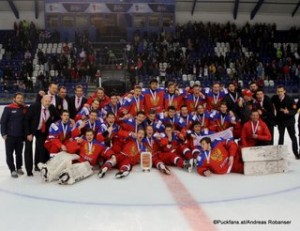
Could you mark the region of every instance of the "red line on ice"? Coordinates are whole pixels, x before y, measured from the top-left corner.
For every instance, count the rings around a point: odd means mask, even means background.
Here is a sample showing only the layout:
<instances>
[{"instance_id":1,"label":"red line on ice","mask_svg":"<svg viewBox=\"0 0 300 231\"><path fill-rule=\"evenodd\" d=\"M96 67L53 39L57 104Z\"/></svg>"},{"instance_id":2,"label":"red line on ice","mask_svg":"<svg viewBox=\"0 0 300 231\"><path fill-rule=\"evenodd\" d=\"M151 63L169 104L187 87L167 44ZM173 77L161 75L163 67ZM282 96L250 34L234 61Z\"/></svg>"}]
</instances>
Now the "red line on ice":
<instances>
[{"instance_id":1,"label":"red line on ice","mask_svg":"<svg viewBox=\"0 0 300 231\"><path fill-rule=\"evenodd\" d=\"M174 172L170 175L161 175L170 192L175 199L180 209L192 230L199 231L197 230L206 231L215 231L216 229L212 222L205 213L198 203L193 197L185 186L175 174Z\"/></svg>"}]
</instances>

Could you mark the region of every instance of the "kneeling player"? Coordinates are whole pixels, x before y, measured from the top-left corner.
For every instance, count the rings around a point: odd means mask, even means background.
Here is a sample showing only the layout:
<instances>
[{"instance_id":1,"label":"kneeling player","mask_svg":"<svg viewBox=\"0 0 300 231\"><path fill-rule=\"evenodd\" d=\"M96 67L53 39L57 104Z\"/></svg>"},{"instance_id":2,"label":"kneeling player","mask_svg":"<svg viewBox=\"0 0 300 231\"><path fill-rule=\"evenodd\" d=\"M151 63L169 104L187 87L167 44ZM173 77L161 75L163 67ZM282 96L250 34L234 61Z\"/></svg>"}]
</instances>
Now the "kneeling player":
<instances>
[{"instance_id":1,"label":"kneeling player","mask_svg":"<svg viewBox=\"0 0 300 231\"><path fill-rule=\"evenodd\" d=\"M210 137L205 137L200 140L200 144L202 149L197 159L197 172L201 175L205 176L209 176L213 173L220 174L224 174L232 172L243 173L243 164L238 146L234 141L230 140L214 140L212 143Z\"/></svg>"}]
</instances>

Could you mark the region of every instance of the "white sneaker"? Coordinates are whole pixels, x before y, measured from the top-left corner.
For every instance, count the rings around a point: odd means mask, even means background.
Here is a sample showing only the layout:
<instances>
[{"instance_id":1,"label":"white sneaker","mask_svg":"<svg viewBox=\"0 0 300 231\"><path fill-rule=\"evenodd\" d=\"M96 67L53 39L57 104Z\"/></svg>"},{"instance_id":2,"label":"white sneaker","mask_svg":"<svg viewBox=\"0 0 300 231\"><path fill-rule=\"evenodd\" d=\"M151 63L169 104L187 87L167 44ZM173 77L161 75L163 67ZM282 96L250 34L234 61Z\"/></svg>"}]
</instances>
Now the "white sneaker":
<instances>
[{"instance_id":1,"label":"white sneaker","mask_svg":"<svg viewBox=\"0 0 300 231\"><path fill-rule=\"evenodd\" d=\"M18 175L16 171L12 171L11 173L11 177L16 178L18 178Z\"/></svg>"}]
</instances>

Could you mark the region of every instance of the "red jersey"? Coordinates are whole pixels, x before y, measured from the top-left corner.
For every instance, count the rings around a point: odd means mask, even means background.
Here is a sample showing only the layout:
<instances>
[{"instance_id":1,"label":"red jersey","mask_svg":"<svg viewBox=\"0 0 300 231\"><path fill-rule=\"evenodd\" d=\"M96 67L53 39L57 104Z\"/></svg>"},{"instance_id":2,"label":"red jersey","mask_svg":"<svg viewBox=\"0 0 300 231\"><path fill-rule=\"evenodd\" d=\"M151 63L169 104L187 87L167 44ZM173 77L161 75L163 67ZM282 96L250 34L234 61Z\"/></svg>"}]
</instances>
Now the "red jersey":
<instances>
[{"instance_id":1,"label":"red jersey","mask_svg":"<svg viewBox=\"0 0 300 231\"><path fill-rule=\"evenodd\" d=\"M209 170L214 173L219 174L225 174L229 172L242 172L243 166L241 159L241 155L237 144L233 141L227 141L214 141L211 145L211 151L201 151L197 159L197 171L200 175L204 175L205 170ZM231 170L228 164L228 160L230 156L234 156L234 163Z\"/></svg>"},{"instance_id":2,"label":"red jersey","mask_svg":"<svg viewBox=\"0 0 300 231\"><path fill-rule=\"evenodd\" d=\"M254 123L251 121L246 122L243 126L241 136L241 143L243 147L250 147L259 145L259 142L262 141L262 142L267 141L271 141L272 137L270 132L266 124L261 120L260 120L256 123ZM253 134L257 134L257 138L253 138Z\"/></svg>"},{"instance_id":3,"label":"red jersey","mask_svg":"<svg viewBox=\"0 0 300 231\"><path fill-rule=\"evenodd\" d=\"M82 162L87 161L93 166L97 165L99 161L99 158L102 157L105 159L109 159L114 153L111 149L100 143L95 140L94 139L91 143L85 140L83 142L79 144L80 148L79 149L79 153L80 157L79 161Z\"/></svg>"},{"instance_id":4,"label":"red jersey","mask_svg":"<svg viewBox=\"0 0 300 231\"><path fill-rule=\"evenodd\" d=\"M157 114L163 111L164 97L164 93L165 93L164 89L157 89L154 91L150 89L145 89L147 90L143 91L144 99L144 104L145 112L148 114L150 110L155 110Z\"/></svg>"}]
</instances>

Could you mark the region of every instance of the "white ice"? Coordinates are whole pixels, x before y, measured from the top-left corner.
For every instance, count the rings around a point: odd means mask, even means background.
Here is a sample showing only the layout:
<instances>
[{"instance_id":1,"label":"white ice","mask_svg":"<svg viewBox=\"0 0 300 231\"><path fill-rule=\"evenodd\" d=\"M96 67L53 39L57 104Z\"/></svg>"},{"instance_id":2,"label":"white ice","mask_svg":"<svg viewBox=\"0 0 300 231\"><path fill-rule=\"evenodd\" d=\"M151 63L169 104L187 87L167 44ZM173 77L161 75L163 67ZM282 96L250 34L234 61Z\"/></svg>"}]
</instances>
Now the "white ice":
<instances>
[{"instance_id":1,"label":"white ice","mask_svg":"<svg viewBox=\"0 0 300 231\"><path fill-rule=\"evenodd\" d=\"M143 173L138 166L135 166L133 172L126 178L119 180L114 178L115 171L109 172L103 179L99 179L94 175L83 181L71 186L60 186L57 182L47 183L43 182L38 172L34 172L34 177L21 176L17 179L11 178L5 160L4 140L0 140L0 231L23 231L27 230L34 231L65 231L69 230L73 231L128 230L145 230L149 231L160 230L202 230L206 227L190 226L189 220L184 213L183 206L188 207L194 205L185 205L175 199L174 194L180 192L171 192L167 186L168 177L163 177L155 168L149 173ZM201 177L194 172L190 174L180 169L171 168L172 172L186 188L192 198L205 213L212 225L214 220L231 221L256 220L262 221L275 220L291 221L291 225L243 225L219 224L212 226L216 230L241 231L274 230L283 231L288 230L292 231L300 230L300 161L295 159L291 152L288 157L290 162L289 171L283 174L275 174L263 176L246 176L237 174L221 175L214 175L208 178ZM291 147L289 138L286 133L285 141L291 151ZM200 220L204 217L190 217ZM276 139L277 141L278 134L276 129Z\"/></svg>"}]
</instances>

